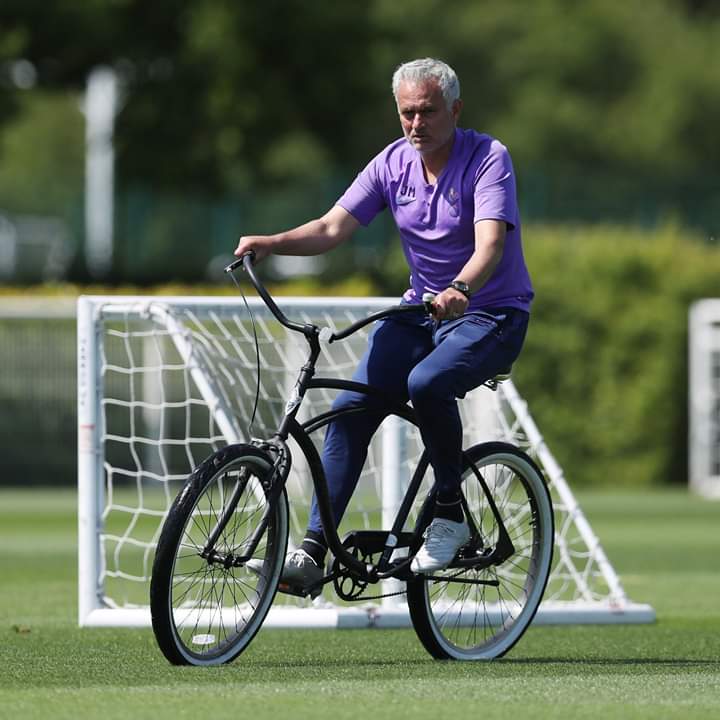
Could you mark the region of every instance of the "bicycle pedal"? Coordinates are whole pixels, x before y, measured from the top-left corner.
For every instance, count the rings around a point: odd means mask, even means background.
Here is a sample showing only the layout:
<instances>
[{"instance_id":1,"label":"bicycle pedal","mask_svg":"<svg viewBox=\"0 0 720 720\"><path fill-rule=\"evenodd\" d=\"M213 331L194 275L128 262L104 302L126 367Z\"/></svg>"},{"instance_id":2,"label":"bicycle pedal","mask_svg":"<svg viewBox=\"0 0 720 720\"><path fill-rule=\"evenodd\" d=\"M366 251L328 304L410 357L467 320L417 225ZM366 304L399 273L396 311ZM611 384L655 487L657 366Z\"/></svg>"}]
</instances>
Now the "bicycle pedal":
<instances>
[{"instance_id":1,"label":"bicycle pedal","mask_svg":"<svg viewBox=\"0 0 720 720\"><path fill-rule=\"evenodd\" d=\"M309 596L313 599L320 595L321 591L321 586L308 588L303 588L283 583L278 583L278 591L296 597L305 598Z\"/></svg>"}]
</instances>

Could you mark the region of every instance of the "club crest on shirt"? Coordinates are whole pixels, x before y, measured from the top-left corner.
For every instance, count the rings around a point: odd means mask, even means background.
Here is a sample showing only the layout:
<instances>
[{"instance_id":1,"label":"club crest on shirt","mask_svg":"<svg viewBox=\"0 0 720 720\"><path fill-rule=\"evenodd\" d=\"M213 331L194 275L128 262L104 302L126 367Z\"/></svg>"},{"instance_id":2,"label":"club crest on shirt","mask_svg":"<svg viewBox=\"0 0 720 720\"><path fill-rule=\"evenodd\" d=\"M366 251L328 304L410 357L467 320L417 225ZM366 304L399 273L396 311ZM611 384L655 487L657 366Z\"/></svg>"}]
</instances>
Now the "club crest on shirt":
<instances>
[{"instance_id":1,"label":"club crest on shirt","mask_svg":"<svg viewBox=\"0 0 720 720\"><path fill-rule=\"evenodd\" d=\"M449 214L453 217L458 217L459 215L460 206L459 205L460 197L458 193L454 188L450 188L447 195L447 199L450 206L449 209Z\"/></svg>"},{"instance_id":2,"label":"club crest on shirt","mask_svg":"<svg viewBox=\"0 0 720 720\"><path fill-rule=\"evenodd\" d=\"M415 200L415 190L414 186L406 185L401 185L396 195L396 201L398 205L405 205Z\"/></svg>"}]
</instances>

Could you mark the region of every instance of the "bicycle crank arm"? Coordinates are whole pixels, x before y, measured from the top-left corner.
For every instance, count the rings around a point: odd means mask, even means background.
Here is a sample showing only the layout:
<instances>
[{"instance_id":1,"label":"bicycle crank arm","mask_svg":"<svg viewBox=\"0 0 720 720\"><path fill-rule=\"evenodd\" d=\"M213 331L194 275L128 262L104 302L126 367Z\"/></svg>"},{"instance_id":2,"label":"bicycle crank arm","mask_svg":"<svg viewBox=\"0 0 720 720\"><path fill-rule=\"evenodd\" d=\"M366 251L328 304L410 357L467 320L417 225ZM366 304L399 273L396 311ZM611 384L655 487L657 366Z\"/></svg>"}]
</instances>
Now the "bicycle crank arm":
<instances>
[{"instance_id":1,"label":"bicycle crank arm","mask_svg":"<svg viewBox=\"0 0 720 720\"><path fill-rule=\"evenodd\" d=\"M492 549L492 551L467 557L460 556L455 559L450 566L450 569L459 568L467 569L482 570L492 566L497 566L501 564L514 554L514 547L506 542L501 538L497 546Z\"/></svg>"}]
</instances>

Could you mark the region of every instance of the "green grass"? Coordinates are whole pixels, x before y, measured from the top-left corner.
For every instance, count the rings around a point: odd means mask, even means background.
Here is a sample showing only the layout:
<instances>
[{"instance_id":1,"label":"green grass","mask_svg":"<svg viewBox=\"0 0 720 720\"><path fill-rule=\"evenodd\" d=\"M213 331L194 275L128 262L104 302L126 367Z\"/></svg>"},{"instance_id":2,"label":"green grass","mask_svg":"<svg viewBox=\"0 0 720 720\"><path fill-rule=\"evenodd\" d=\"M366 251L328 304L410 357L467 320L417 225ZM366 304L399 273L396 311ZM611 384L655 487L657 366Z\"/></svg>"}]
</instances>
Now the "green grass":
<instances>
[{"instance_id":1,"label":"green grass","mask_svg":"<svg viewBox=\"0 0 720 720\"><path fill-rule=\"evenodd\" d=\"M232 665L211 669L170 667L156 648L151 631L132 629L77 629L75 496L71 491L4 491L0 492L0 658L0 718L147 718L222 717L363 718L385 717L572 718L720 718L720 505L692 498L680 491L635 494L583 493L579 499L633 601L652 603L658 613L658 623L646 626L542 627L531 629L507 658L487 665L433 662L410 631L263 631L245 654Z\"/></svg>"}]
</instances>

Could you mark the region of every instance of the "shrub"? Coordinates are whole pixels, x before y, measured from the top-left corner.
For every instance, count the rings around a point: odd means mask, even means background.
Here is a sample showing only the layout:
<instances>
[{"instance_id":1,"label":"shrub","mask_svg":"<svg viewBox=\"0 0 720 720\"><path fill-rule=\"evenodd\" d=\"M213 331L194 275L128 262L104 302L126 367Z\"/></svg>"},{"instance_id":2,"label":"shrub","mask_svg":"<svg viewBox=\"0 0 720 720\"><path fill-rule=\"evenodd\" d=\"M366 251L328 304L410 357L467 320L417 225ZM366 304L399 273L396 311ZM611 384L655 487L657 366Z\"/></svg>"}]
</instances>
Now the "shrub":
<instances>
[{"instance_id":1,"label":"shrub","mask_svg":"<svg viewBox=\"0 0 720 720\"><path fill-rule=\"evenodd\" d=\"M611 484L644 485L686 481L687 471L687 329L689 305L695 300L720 293L720 249L670 223L655 230L618 226L529 225L524 228L524 249L536 291L527 343L514 371L514 379L548 443L573 484ZM402 287L407 273L397 246L383 266L389 269L381 279L384 293Z\"/></svg>"},{"instance_id":2,"label":"shrub","mask_svg":"<svg viewBox=\"0 0 720 720\"><path fill-rule=\"evenodd\" d=\"M679 227L668 225L654 232L625 227L531 227L525 234L525 247L537 294L526 346L515 376L520 391L527 399L542 431L572 483L642 485L685 481L687 468L687 327L690 302L719 293L720 250L685 234Z\"/></svg>"},{"instance_id":3,"label":"shrub","mask_svg":"<svg viewBox=\"0 0 720 720\"><path fill-rule=\"evenodd\" d=\"M525 252L537 293L525 349L514 370L514 379L546 439L573 485L621 484L632 486L685 482L687 474L687 326L689 305L695 300L720 294L720 248L687 233L677 225L669 224L655 231L619 226L527 226L524 231ZM330 279L301 279L272 288L285 295L398 295L407 284L407 269L397 241L387 257L377 260L372 280L358 274L332 284ZM230 282L217 286L166 286L150 289L124 288L125 293L160 294L236 294L236 288ZM118 288L45 287L25 290L23 294L76 295L80 292L118 293ZM0 289L0 296L18 293L16 289Z\"/></svg>"}]
</instances>

